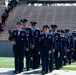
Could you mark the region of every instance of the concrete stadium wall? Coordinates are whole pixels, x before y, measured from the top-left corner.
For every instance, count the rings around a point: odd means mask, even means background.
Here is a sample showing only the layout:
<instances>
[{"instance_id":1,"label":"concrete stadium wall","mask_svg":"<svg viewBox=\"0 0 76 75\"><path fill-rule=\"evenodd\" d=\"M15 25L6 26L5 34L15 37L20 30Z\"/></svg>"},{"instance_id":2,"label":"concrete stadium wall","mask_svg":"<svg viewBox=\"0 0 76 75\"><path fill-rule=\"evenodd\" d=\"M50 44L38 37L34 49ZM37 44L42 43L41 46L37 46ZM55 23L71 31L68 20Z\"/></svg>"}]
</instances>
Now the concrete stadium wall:
<instances>
[{"instance_id":1,"label":"concrete stadium wall","mask_svg":"<svg viewBox=\"0 0 76 75\"><path fill-rule=\"evenodd\" d=\"M12 45L10 41L8 40L5 41L5 40L1 41L0 42L0 57L12 57L13 55Z\"/></svg>"}]
</instances>

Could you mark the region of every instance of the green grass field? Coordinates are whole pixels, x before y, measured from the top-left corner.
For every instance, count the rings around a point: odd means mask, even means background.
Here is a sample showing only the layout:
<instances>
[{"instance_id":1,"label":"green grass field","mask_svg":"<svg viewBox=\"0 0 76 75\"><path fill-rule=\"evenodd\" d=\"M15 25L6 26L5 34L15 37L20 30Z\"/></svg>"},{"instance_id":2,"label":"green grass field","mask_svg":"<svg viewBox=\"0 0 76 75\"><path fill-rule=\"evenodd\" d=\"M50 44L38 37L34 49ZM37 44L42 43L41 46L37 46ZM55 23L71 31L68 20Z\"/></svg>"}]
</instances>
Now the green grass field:
<instances>
[{"instance_id":1,"label":"green grass field","mask_svg":"<svg viewBox=\"0 0 76 75\"><path fill-rule=\"evenodd\" d=\"M14 68L14 58L12 57L0 57L0 68ZM25 64L25 62L23 63ZM25 60L24 59L24 61L25 61ZM24 65L24 66L25 66L26 65Z\"/></svg>"},{"instance_id":2,"label":"green grass field","mask_svg":"<svg viewBox=\"0 0 76 75\"><path fill-rule=\"evenodd\" d=\"M74 63L73 63L70 65L65 66L62 68L60 69L63 70L70 70L74 71L72 70L76 71L76 62Z\"/></svg>"},{"instance_id":3,"label":"green grass field","mask_svg":"<svg viewBox=\"0 0 76 75\"><path fill-rule=\"evenodd\" d=\"M65 67L61 68L61 70L69 70L76 71L76 67Z\"/></svg>"},{"instance_id":4,"label":"green grass field","mask_svg":"<svg viewBox=\"0 0 76 75\"><path fill-rule=\"evenodd\" d=\"M14 68L14 58L12 57L0 57L0 68ZM63 67L63 68L60 69L62 70L74 70L75 72L76 68L76 63L72 63L72 65L68 65ZM24 67L26 67L25 62L27 60L24 60Z\"/></svg>"}]
</instances>

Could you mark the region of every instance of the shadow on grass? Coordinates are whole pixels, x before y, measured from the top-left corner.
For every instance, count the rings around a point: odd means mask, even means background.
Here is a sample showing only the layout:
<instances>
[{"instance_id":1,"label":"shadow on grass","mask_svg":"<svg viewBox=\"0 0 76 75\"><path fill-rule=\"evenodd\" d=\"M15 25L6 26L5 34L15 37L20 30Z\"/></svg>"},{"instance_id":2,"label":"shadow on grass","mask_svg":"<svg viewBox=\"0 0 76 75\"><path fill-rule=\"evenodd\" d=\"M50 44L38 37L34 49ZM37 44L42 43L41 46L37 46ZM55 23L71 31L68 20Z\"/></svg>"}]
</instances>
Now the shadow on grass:
<instances>
[{"instance_id":1,"label":"shadow on grass","mask_svg":"<svg viewBox=\"0 0 76 75\"><path fill-rule=\"evenodd\" d=\"M29 75L30 74L41 75L41 70L34 70L32 71L23 73L26 75L27 73Z\"/></svg>"}]
</instances>

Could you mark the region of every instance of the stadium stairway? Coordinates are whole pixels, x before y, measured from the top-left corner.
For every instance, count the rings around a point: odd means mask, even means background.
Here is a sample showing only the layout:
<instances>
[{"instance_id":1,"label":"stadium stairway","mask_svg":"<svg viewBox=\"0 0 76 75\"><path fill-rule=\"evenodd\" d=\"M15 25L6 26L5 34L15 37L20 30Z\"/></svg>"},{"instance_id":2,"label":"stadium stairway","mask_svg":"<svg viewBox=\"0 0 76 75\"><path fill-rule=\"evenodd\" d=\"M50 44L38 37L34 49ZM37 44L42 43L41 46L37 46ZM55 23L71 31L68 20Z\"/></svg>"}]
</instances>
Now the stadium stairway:
<instances>
[{"instance_id":1,"label":"stadium stairway","mask_svg":"<svg viewBox=\"0 0 76 75\"><path fill-rule=\"evenodd\" d=\"M28 26L30 26L30 21L37 21L38 23L37 28L43 29L42 28L42 26L45 24L51 25L52 24L57 24L58 25L58 29L63 28L61 29L69 28L71 31L76 29L76 7L72 6L27 6L26 4L22 4L20 5L15 8L14 9L12 13L11 18L10 16L7 24L5 28L5 30L0 36L0 40L8 40L8 35L9 37L8 30L9 29L11 29L12 30L16 28L16 22L22 18L24 18L28 19L29 23L28 21Z\"/></svg>"}]
</instances>

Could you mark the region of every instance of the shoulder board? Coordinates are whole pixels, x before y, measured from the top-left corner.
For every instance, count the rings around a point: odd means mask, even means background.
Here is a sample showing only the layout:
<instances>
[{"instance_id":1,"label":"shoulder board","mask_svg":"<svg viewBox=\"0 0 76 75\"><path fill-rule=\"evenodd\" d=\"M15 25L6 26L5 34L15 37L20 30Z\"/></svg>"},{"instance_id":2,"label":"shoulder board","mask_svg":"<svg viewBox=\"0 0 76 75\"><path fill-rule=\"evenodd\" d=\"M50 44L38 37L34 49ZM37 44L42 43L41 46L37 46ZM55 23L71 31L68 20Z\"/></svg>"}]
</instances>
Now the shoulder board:
<instances>
[{"instance_id":1,"label":"shoulder board","mask_svg":"<svg viewBox=\"0 0 76 75\"><path fill-rule=\"evenodd\" d=\"M38 28L35 29L40 31L40 29Z\"/></svg>"},{"instance_id":2,"label":"shoulder board","mask_svg":"<svg viewBox=\"0 0 76 75\"><path fill-rule=\"evenodd\" d=\"M37 28L35 28L39 30L41 29Z\"/></svg>"},{"instance_id":3,"label":"shoulder board","mask_svg":"<svg viewBox=\"0 0 76 75\"><path fill-rule=\"evenodd\" d=\"M31 29L31 27L26 27L29 28Z\"/></svg>"},{"instance_id":4,"label":"shoulder board","mask_svg":"<svg viewBox=\"0 0 76 75\"><path fill-rule=\"evenodd\" d=\"M25 32L27 31L23 29L20 31L25 31Z\"/></svg>"},{"instance_id":5,"label":"shoulder board","mask_svg":"<svg viewBox=\"0 0 76 75\"><path fill-rule=\"evenodd\" d=\"M56 34L60 35L57 31Z\"/></svg>"},{"instance_id":6,"label":"shoulder board","mask_svg":"<svg viewBox=\"0 0 76 75\"><path fill-rule=\"evenodd\" d=\"M26 28L31 30L31 28L29 27Z\"/></svg>"},{"instance_id":7,"label":"shoulder board","mask_svg":"<svg viewBox=\"0 0 76 75\"><path fill-rule=\"evenodd\" d=\"M13 32L16 32L17 30L18 29L13 29Z\"/></svg>"},{"instance_id":8,"label":"shoulder board","mask_svg":"<svg viewBox=\"0 0 76 75\"><path fill-rule=\"evenodd\" d=\"M43 32L41 32L41 35L45 33Z\"/></svg>"}]
</instances>

